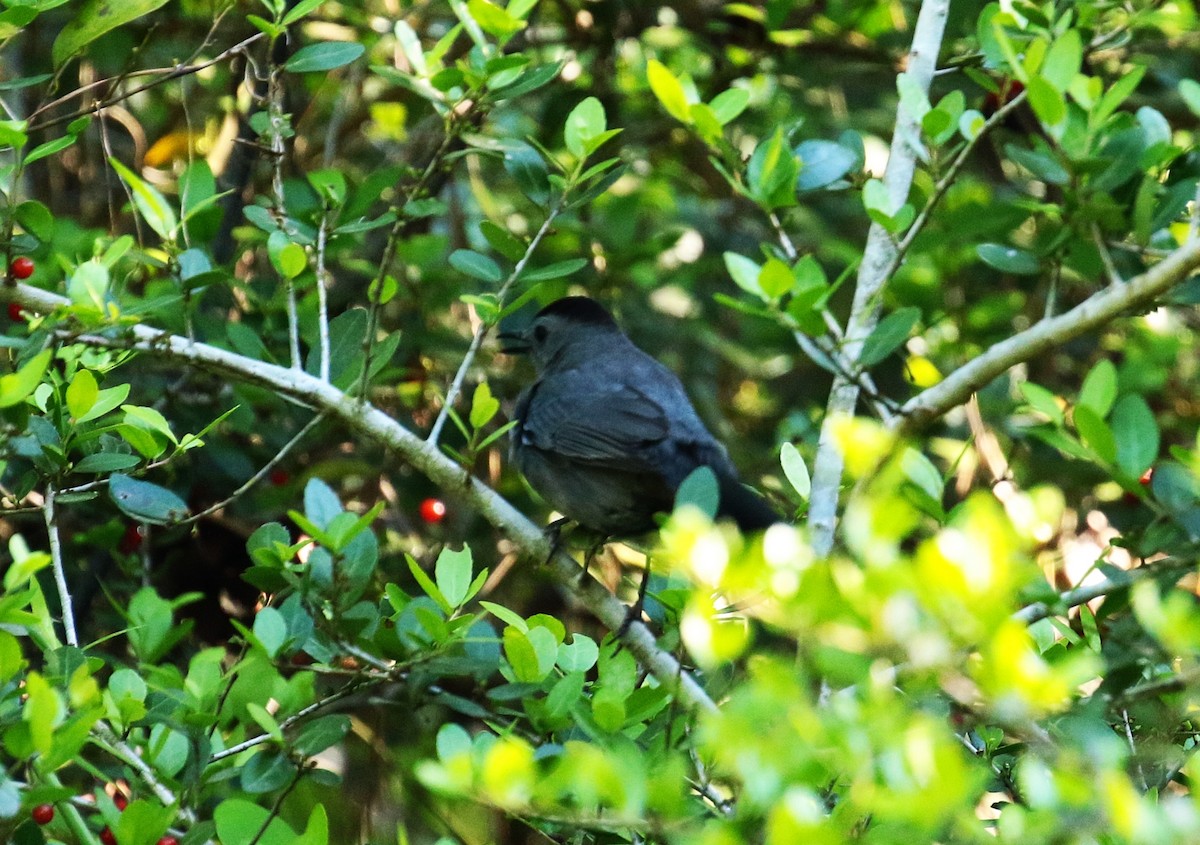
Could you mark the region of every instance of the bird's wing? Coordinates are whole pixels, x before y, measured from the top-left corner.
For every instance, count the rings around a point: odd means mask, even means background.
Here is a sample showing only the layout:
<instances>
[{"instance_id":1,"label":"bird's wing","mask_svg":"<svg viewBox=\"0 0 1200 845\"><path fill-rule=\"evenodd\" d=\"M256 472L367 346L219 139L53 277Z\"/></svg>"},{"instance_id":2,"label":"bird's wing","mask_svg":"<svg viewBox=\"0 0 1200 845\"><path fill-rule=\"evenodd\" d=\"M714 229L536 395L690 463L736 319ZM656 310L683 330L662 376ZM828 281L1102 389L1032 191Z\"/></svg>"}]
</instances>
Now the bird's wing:
<instances>
[{"instance_id":1,"label":"bird's wing","mask_svg":"<svg viewBox=\"0 0 1200 845\"><path fill-rule=\"evenodd\" d=\"M669 421L662 407L643 392L629 385L620 385L603 390L568 390L540 389L530 397L526 416L521 426L521 436L527 445L570 459L632 472L654 469L647 464L648 451L669 435Z\"/></svg>"}]
</instances>

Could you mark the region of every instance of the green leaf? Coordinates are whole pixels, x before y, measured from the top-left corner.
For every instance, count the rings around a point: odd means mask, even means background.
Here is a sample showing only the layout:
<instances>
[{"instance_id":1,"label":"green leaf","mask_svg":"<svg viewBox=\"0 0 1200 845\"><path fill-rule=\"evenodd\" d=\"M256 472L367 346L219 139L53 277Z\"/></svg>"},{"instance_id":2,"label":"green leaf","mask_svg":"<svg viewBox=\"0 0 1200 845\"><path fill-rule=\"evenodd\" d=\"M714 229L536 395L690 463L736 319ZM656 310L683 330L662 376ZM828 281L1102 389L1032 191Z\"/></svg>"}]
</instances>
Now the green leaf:
<instances>
[{"instance_id":1,"label":"green leaf","mask_svg":"<svg viewBox=\"0 0 1200 845\"><path fill-rule=\"evenodd\" d=\"M467 8L470 15L483 31L499 39L505 39L526 27L525 22L514 17L506 10L486 0L469 0Z\"/></svg>"},{"instance_id":2,"label":"green leaf","mask_svg":"<svg viewBox=\"0 0 1200 845\"><path fill-rule=\"evenodd\" d=\"M187 504L173 492L155 484L131 478L122 474L115 474L110 477L109 491L110 497L122 512L138 521L156 524L168 524L184 518L188 513Z\"/></svg>"},{"instance_id":3,"label":"green leaf","mask_svg":"<svg viewBox=\"0 0 1200 845\"><path fill-rule=\"evenodd\" d=\"M1040 271L1040 265L1037 256L1026 250L1002 244L992 243L983 243L976 247L977 255L988 265L1003 272L1019 275L1037 275Z\"/></svg>"},{"instance_id":4,"label":"green leaf","mask_svg":"<svg viewBox=\"0 0 1200 845\"><path fill-rule=\"evenodd\" d=\"M807 501L811 492L811 478L804 459L793 443L785 442L781 448L780 459L782 468L788 481L802 500Z\"/></svg>"},{"instance_id":5,"label":"green leaf","mask_svg":"<svg viewBox=\"0 0 1200 845\"><path fill-rule=\"evenodd\" d=\"M86 456L74 464L73 468L74 472L93 474L105 474L122 470L130 469L141 463L141 458L131 454L115 452L100 452Z\"/></svg>"},{"instance_id":6,"label":"green leaf","mask_svg":"<svg viewBox=\"0 0 1200 845\"><path fill-rule=\"evenodd\" d=\"M907 340L912 330L920 320L921 312L919 308L907 307L898 310L882 319L864 343L858 364L863 367L870 367L881 362L890 355Z\"/></svg>"},{"instance_id":7,"label":"green leaf","mask_svg":"<svg viewBox=\"0 0 1200 845\"><path fill-rule=\"evenodd\" d=\"M335 517L344 512L342 505L336 494L328 484L319 478L314 477L307 482L304 492L304 516L320 529L325 529Z\"/></svg>"},{"instance_id":8,"label":"green leaf","mask_svg":"<svg viewBox=\"0 0 1200 845\"><path fill-rule=\"evenodd\" d=\"M465 249L457 249L449 257L449 262L451 266L463 273L486 282L499 282L503 277L500 267L492 258L477 252Z\"/></svg>"},{"instance_id":9,"label":"green leaf","mask_svg":"<svg viewBox=\"0 0 1200 845\"><path fill-rule=\"evenodd\" d=\"M749 91L743 88L730 88L714 97L709 104L711 110L718 123L724 126L736 119L747 107L750 97Z\"/></svg>"},{"instance_id":10,"label":"green leaf","mask_svg":"<svg viewBox=\"0 0 1200 845\"><path fill-rule=\"evenodd\" d=\"M1060 92L1066 92L1081 68L1083 53L1082 39L1078 30L1070 28L1054 41L1040 69L1040 74L1043 79Z\"/></svg>"},{"instance_id":11,"label":"green leaf","mask_svg":"<svg viewBox=\"0 0 1200 845\"><path fill-rule=\"evenodd\" d=\"M1096 410L1085 404L1079 404L1073 410L1073 422L1083 444L1093 451L1100 460L1107 464L1112 464L1116 461L1117 453L1116 441L1113 432Z\"/></svg>"},{"instance_id":12,"label":"green leaf","mask_svg":"<svg viewBox=\"0 0 1200 845\"><path fill-rule=\"evenodd\" d=\"M1062 93L1043 78L1035 76L1029 79L1027 85L1028 99L1038 119L1048 128L1059 127L1066 119L1066 102Z\"/></svg>"},{"instance_id":13,"label":"green leaf","mask_svg":"<svg viewBox=\"0 0 1200 845\"><path fill-rule=\"evenodd\" d=\"M76 418L77 424L100 418L122 404L128 396L131 388L131 384L121 384L113 387L100 390L95 401L88 412Z\"/></svg>"},{"instance_id":14,"label":"green leaf","mask_svg":"<svg viewBox=\"0 0 1200 845\"><path fill-rule=\"evenodd\" d=\"M55 220L49 209L43 204L35 200L28 200L18 205L14 213L14 217L21 227L40 241L44 243L50 242L53 238L55 229Z\"/></svg>"},{"instance_id":15,"label":"green leaf","mask_svg":"<svg viewBox=\"0 0 1200 845\"><path fill-rule=\"evenodd\" d=\"M767 299L758 282L761 266L751 259L734 252L725 252L723 256L727 270L735 283L745 291L763 299Z\"/></svg>"},{"instance_id":16,"label":"green leaf","mask_svg":"<svg viewBox=\"0 0 1200 845\"><path fill-rule=\"evenodd\" d=\"M253 630L255 636L270 658L276 657L288 639L287 625L282 615L276 608L268 606L261 609L255 616Z\"/></svg>"},{"instance_id":17,"label":"green leaf","mask_svg":"<svg viewBox=\"0 0 1200 845\"><path fill-rule=\"evenodd\" d=\"M800 170L800 163L794 151L787 146L782 128L778 128L771 136L758 144L747 165L746 176L750 197L764 209L771 210L796 204L795 192Z\"/></svg>"},{"instance_id":18,"label":"green leaf","mask_svg":"<svg viewBox=\"0 0 1200 845\"><path fill-rule=\"evenodd\" d=\"M0 376L0 408L8 408L23 402L40 384L53 356L52 350L43 350L19 368L16 372Z\"/></svg>"},{"instance_id":19,"label":"green leaf","mask_svg":"<svg viewBox=\"0 0 1200 845\"><path fill-rule=\"evenodd\" d=\"M516 628L522 631L528 630L528 626L524 618L511 609L495 603L487 601L481 601L480 605L490 613L508 625Z\"/></svg>"},{"instance_id":20,"label":"green leaf","mask_svg":"<svg viewBox=\"0 0 1200 845\"><path fill-rule=\"evenodd\" d=\"M665 65L652 58L647 64L647 79L652 91L669 115L688 126L691 122L690 104L685 91L678 78Z\"/></svg>"},{"instance_id":21,"label":"green leaf","mask_svg":"<svg viewBox=\"0 0 1200 845\"><path fill-rule=\"evenodd\" d=\"M918 488L933 503L937 504L939 508L943 497L944 489L944 480L937 468L927 456L915 449L909 448L903 454L901 460L901 467L907 480Z\"/></svg>"},{"instance_id":22,"label":"green leaf","mask_svg":"<svg viewBox=\"0 0 1200 845\"><path fill-rule=\"evenodd\" d=\"M1132 477L1138 477L1149 467L1158 456L1160 441L1159 430L1153 414L1146 402L1140 395L1130 394L1117 402L1113 410L1111 422L1117 448L1116 461L1118 467Z\"/></svg>"},{"instance_id":23,"label":"green leaf","mask_svg":"<svg viewBox=\"0 0 1200 845\"><path fill-rule=\"evenodd\" d=\"M305 757L311 757L331 747L344 739L351 727L351 719L342 713L320 717L305 725L293 741L292 746L295 751Z\"/></svg>"},{"instance_id":24,"label":"green leaf","mask_svg":"<svg viewBox=\"0 0 1200 845\"><path fill-rule=\"evenodd\" d=\"M484 426L493 419L500 408L500 402L492 394L487 382L481 382L474 391L469 419L472 427L478 429Z\"/></svg>"},{"instance_id":25,"label":"green leaf","mask_svg":"<svg viewBox=\"0 0 1200 845\"><path fill-rule=\"evenodd\" d=\"M703 465L696 468L683 479L675 493L674 509L678 510L687 505L698 508L711 519L716 517L720 500L720 492L716 475L712 468Z\"/></svg>"},{"instance_id":26,"label":"green leaf","mask_svg":"<svg viewBox=\"0 0 1200 845\"><path fill-rule=\"evenodd\" d=\"M163 806L155 801L142 799L133 801L121 812L115 831L119 843L143 843L150 845L165 833L177 814L177 808Z\"/></svg>"},{"instance_id":27,"label":"green leaf","mask_svg":"<svg viewBox=\"0 0 1200 845\"><path fill-rule=\"evenodd\" d=\"M67 23L55 38L51 51L54 66L60 66L97 38L166 4L167 0L86 0L81 5L74 8Z\"/></svg>"},{"instance_id":28,"label":"green leaf","mask_svg":"<svg viewBox=\"0 0 1200 845\"><path fill-rule=\"evenodd\" d=\"M1028 150L1013 144L1007 144L1005 148L1005 153L1018 164L1027 169L1037 178L1049 183L1059 185L1067 184L1070 179L1070 174L1064 166L1052 155L1048 149Z\"/></svg>"},{"instance_id":29,"label":"green leaf","mask_svg":"<svg viewBox=\"0 0 1200 845\"><path fill-rule=\"evenodd\" d=\"M295 845L296 834L275 812L243 798L231 798L223 801L216 807L213 816L218 837L223 845Z\"/></svg>"},{"instance_id":30,"label":"green leaf","mask_svg":"<svg viewBox=\"0 0 1200 845\"><path fill-rule=\"evenodd\" d=\"M90 308L101 313L105 312L105 306L110 280L109 269L98 259L92 259L79 265L71 275L67 283L67 293L73 304Z\"/></svg>"},{"instance_id":31,"label":"green leaf","mask_svg":"<svg viewBox=\"0 0 1200 845\"><path fill-rule=\"evenodd\" d=\"M1041 413L1060 426L1064 423L1065 419L1062 407L1057 398L1052 392L1041 386L1031 382L1021 382L1018 387L1031 408Z\"/></svg>"},{"instance_id":32,"label":"green leaf","mask_svg":"<svg viewBox=\"0 0 1200 845\"><path fill-rule=\"evenodd\" d=\"M39 145L30 151L24 158L24 164L28 165L61 151L69 147L75 143L77 136L72 134L51 140Z\"/></svg>"},{"instance_id":33,"label":"green leaf","mask_svg":"<svg viewBox=\"0 0 1200 845\"><path fill-rule=\"evenodd\" d=\"M796 186L798 191L811 191L826 187L843 178L859 161L854 152L838 143L824 140L807 140L800 143L794 150L800 161L800 168Z\"/></svg>"},{"instance_id":34,"label":"green leaf","mask_svg":"<svg viewBox=\"0 0 1200 845\"><path fill-rule=\"evenodd\" d=\"M1178 91L1186 106L1196 117L1200 117L1200 84L1191 79L1182 79L1178 85Z\"/></svg>"},{"instance_id":35,"label":"green leaf","mask_svg":"<svg viewBox=\"0 0 1200 845\"><path fill-rule=\"evenodd\" d=\"M768 300L774 301L792 289L796 281L791 268L778 258L771 258L763 265L758 278L758 286Z\"/></svg>"},{"instance_id":36,"label":"green leaf","mask_svg":"<svg viewBox=\"0 0 1200 845\"><path fill-rule=\"evenodd\" d=\"M79 369L68 386L65 395L68 411L72 417L77 420L91 410L99 396L99 389L94 375L88 369Z\"/></svg>"},{"instance_id":37,"label":"green leaf","mask_svg":"<svg viewBox=\"0 0 1200 845\"><path fill-rule=\"evenodd\" d=\"M1105 121L1133 92L1139 84L1146 71L1146 65L1135 65L1132 69L1107 89L1090 115L1091 119L1097 123Z\"/></svg>"},{"instance_id":38,"label":"green leaf","mask_svg":"<svg viewBox=\"0 0 1200 845\"><path fill-rule=\"evenodd\" d=\"M585 258L574 258L557 262L543 267L522 272L520 279L527 283L538 282L562 278L571 275L589 265L590 261Z\"/></svg>"},{"instance_id":39,"label":"green leaf","mask_svg":"<svg viewBox=\"0 0 1200 845\"><path fill-rule=\"evenodd\" d=\"M155 409L147 407L130 405L121 406L126 413L125 422L136 425L154 433L160 434L173 444L178 444L178 441L171 429L170 424L162 414Z\"/></svg>"},{"instance_id":40,"label":"green leaf","mask_svg":"<svg viewBox=\"0 0 1200 845\"><path fill-rule=\"evenodd\" d=\"M353 42L324 42L306 46L296 51L287 61L284 66L285 70L295 73L302 73L328 71L348 64L359 58L365 51L364 45Z\"/></svg>"},{"instance_id":41,"label":"green leaf","mask_svg":"<svg viewBox=\"0 0 1200 845\"><path fill-rule=\"evenodd\" d=\"M410 571L424 592L447 614L453 612L454 607L441 592L439 588L411 555L405 554Z\"/></svg>"},{"instance_id":42,"label":"green leaf","mask_svg":"<svg viewBox=\"0 0 1200 845\"><path fill-rule=\"evenodd\" d=\"M536 204L543 204L549 196L550 188L548 177L549 173L545 160L533 147L527 144L520 144L505 151L504 164L505 170L513 177L522 193Z\"/></svg>"},{"instance_id":43,"label":"green leaf","mask_svg":"<svg viewBox=\"0 0 1200 845\"><path fill-rule=\"evenodd\" d=\"M1102 359L1091 370L1085 378L1079 395L1078 404L1090 407L1101 419L1105 418L1113 406L1117 393L1117 371L1110 359Z\"/></svg>"},{"instance_id":44,"label":"green leaf","mask_svg":"<svg viewBox=\"0 0 1200 845\"><path fill-rule=\"evenodd\" d=\"M563 642L558 645L556 664L565 672L587 672L596 664L599 653L598 647L594 640L582 633L572 633L572 643Z\"/></svg>"},{"instance_id":45,"label":"green leaf","mask_svg":"<svg viewBox=\"0 0 1200 845\"><path fill-rule=\"evenodd\" d=\"M325 0L303 0L295 4L281 20L281 24L286 27L298 21L317 9Z\"/></svg>"},{"instance_id":46,"label":"green leaf","mask_svg":"<svg viewBox=\"0 0 1200 845\"><path fill-rule=\"evenodd\" d=\"M435 577L438 588L447 603L453 608L459 607L466 599L471 582L472 568L472 555L469 547L464 546L461 550L454 550L445 546L440 553L435 564Z\"/></svg>"},{"instance_id":47,"label":"green leaf","mask_svg":"<svg viewBox=\"0 0 1200 845\"><path fill-rule=\"evenodd\" d=\"M511 626L505 629L502 640L505 654L512 668L516 680L523 683L536 683L541 681L553 670L557 657L559 644L553 632L544 627L530 627L527 632Z\"/></svg>"},{"instance_id":48,"label":"green leaf","mask_svg":"<svg viewBox=\"0 0 1200 845\"><path fill-rule=\"evenodd\" d=\"M589 142L606 132L607 125L605 111L599 100L594 97L587 97L576 106L568 115L564 128L564 142L569 152L580 158L585 157L590 152Z\"/></svg>"},{"instance_id":49,"label":"green leaf","mask_svg":"<svg viewBox=\"0 0 1200 845\"><path fill-rule=\"evenodd\" d=\"M165 241L174 241L178 221L174 209L157 189L143 180L114 157L109 157L109 163L132 192L133 202L139 213L151 228Z\"/></svg>"}]
</instances>

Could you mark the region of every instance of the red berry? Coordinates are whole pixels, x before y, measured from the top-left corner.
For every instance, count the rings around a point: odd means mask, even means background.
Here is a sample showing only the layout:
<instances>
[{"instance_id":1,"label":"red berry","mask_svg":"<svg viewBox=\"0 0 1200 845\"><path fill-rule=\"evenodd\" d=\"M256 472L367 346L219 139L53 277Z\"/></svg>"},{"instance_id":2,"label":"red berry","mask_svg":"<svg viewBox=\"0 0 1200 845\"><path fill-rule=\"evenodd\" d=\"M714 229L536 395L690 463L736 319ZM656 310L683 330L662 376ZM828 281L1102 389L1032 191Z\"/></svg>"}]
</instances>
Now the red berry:
<instances>
[{"instance_id":1,"label":"red berry","mask_svg":"<svg viewBox=\"0 0 1200 845\"><path fill-rule=\"evenodd\" d=\"M99 835L99 841L105 845L117 845L117 840L110 828L106 827L102 829Z\"/></svg>"},{"instance_id":2,"label":"red berry","mask_svg":"<svg viewBox=\"0 0 1200 845\"><path fill-rule=\"evenodd\" d=\"M269 475L269 482L274 486L279 487L287 484L290 480L290 473L283 469L275 468Z\"/></svg>"},{"instance_id":3,"label":"red berry","mask_svg":"<svg viewBox=\"0 0 1200 845\"><path fill-rule=\"evenodd\" d=\"M140 526L135 523L129 523L117 546L118 551L124 554L131 554L139 550L145 540ZM113 800L121 811L128 800L123 794L117 793Z\"/></svg>"},{"instance_id":4,"label":"red berry","mask_svg":"<svg viewBox=\"0 0 1200 845\"><path fill-rule=\"evenodd\" d=\"M433 524L439 522L446 516L447 510L445 503L439 499L430 497L422 501L419 507L419 512L422 519L427 523Z\"/></svg>"},{"instance_id":5,"label":"red berry","mask_svg":"<svg viewBox=\"0 0 1200 845\"><path fill-rule=\"evenodd\" d=\"M157 845L178 845L178 841L176 837L170 835L166 835L159 839Z\"/></svg>"},{"instance_id":6,"label":"red berry","mask_svg":"<svg viewBox=\"0 0 1200 845\"><path fill-rule=\"evenodd\" d=\"M22 280L27 279L34 273L35 266L34 262L28 256L21 256L14 259L11 263L9 269L10 275L15 278Z\"/></svg>"},{"instance_id":7,"label":"red berry","mask_svg":"<svg viewBox=\"0 0 1200 845\"><path fill-rule=\"evenodd\" d=\"M1139 483L1143 486L1147 486L1151 484L1154 471L1153 466L1144 472L1139 479Z\"/></svg>"},{"instance_id":8,"label":"red berry","mask_svg":"<svg viewBox=\"0 0 1200 845\"><path fill-rule=\"evenodd\" d=\"M14 322L24 322L25 318L22 307L18 302L9 302L7 308L7 313L10 320Z\"/></svg>"},{"instance_id":9,"label":"red berry","mask_svg":"<svg viewBox=\"0 0 1200 845\"><path fill-rule=\"evenodd\" d=\"M53 804L46 804L40 804L34 807L31 812L31 817L34 822L39 825L45 825L50 823L54 819L55 811Z\"/></svg>"},{"instance_id":10,"label":"red berry","mask_svg":"<svg viewBox=\"0 0 1200 845\"><path fill-rule=\"evenodd\" d=\"M112 798L114 805L118 810L123 812L128 805L129 801L128 797L124 794L120 792L116 792ZM141 539L140 534L138 534L139 544ZM132 526L131 527L136 528L136 526Z\"/></svg>"}]
</instances>

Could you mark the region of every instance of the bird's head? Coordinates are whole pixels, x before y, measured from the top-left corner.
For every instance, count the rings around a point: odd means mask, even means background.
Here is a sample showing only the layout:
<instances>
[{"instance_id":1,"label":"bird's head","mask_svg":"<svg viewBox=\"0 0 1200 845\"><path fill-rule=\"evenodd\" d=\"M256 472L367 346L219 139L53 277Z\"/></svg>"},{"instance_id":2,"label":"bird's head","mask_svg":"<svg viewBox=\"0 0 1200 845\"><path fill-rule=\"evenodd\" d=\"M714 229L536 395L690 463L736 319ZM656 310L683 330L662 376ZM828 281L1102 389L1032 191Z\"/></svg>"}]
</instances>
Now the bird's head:
<instances>
[{"instance_id":1,"label":"bird's head","mask_svg":"<svg viewBox=\"0 0 1200 845\"><path fill-rule=\"evenodd\" d=\"M530 322L522 327L502 330L499 335L503 344L502 351L509 354L528 354L540 373L553 363L575 363L576 358L582 361L596 353L600 345L612 343L612 336L623 337L618 326L607 310L589 297L573 296L557 300L540 310Z\"/></svg>"}]
</instances>

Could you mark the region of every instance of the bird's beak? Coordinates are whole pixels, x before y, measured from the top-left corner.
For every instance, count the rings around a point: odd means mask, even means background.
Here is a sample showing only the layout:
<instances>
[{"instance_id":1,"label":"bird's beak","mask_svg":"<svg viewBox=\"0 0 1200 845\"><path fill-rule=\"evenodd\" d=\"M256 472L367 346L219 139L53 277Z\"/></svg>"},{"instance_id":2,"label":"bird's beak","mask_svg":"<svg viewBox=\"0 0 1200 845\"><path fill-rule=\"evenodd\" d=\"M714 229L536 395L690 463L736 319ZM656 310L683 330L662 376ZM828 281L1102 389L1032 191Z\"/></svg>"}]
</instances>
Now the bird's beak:
<instances>
[{"instance_id":1,"label":"bird's beak","mask_svg":"<svg viewBox=\"0 0 1200 845\"><path fill-rule=\"evenodd\" d=\"M518 355L527 353L532 349L525 333L518 331L501 331L498 335L501 342L501 351L506 354Z\"/></svg>"}]
</instances>

